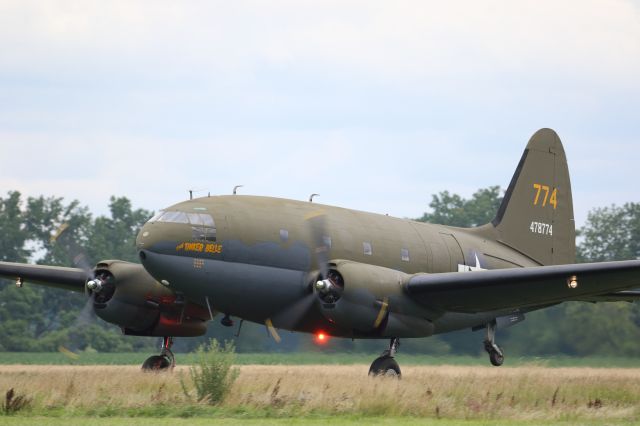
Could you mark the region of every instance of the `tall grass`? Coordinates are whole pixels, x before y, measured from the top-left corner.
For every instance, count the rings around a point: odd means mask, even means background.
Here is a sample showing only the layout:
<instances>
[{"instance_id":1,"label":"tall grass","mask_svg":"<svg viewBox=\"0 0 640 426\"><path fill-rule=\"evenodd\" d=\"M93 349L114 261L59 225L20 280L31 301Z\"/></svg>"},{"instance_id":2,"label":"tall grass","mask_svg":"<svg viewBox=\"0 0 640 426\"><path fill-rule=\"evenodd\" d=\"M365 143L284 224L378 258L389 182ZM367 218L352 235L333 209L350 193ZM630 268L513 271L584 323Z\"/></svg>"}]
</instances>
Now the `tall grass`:
<instances>
[{"instance_id":1,"label":"tall grass","mask_svg":"<svg viewBox=\"0 0 640 426\"><path fill-rule=\"evenodd\" d=\"M190 376L196 395L198 401L208 403L214 405L220 403L228 393L233 383L238 378L238 369L233 367L235 359L235 349L232 342L226 342L222 347L217 340L211 338L210 342L199 347L195 353L195 363L189 368ZM190 398L190 393L181 377L181 383L185 394Z\"/></svg>"},{"instance_id":2,"label":"tall grass","mask_svg":"<svg viewBox=\"0 0 640 426\"><path fill-rule=\"evenodd\" d=\"M31 407L24 415L174 416L178 417L212 415L252 417L261 416L349 415L360 416L413 416L454 419L554 421L559 420L625 420L631 422L640 420L640 369L548 368L537 366L511 368L443 366L407 366L403 368L403 380L367 377L368 365L349 366L240 366L240 374L219 406L212 407L203 402L195 402L183 393L180 382L180 372L187 375L189 367L178 367L173 374L141 374L138 366L0 366L0 393L12 388L18 393L32 399ZM193 385L187 391L196 393Z\"/></svg>"}]
</instances>

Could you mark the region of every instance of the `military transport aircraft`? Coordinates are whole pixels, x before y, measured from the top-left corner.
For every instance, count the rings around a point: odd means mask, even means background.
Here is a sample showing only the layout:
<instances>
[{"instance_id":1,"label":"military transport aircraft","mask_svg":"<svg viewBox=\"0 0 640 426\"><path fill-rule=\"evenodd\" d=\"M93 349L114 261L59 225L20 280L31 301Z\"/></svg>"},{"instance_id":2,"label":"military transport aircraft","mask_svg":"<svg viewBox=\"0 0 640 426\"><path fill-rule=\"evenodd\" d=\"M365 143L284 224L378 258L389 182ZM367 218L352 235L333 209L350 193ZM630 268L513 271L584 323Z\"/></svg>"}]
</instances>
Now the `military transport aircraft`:
<instances>
[{"instance_id":1,"label":"military transport aircraft","mask_svg":"<svg viewBox=\"0 0 640 426\"><path fill-rule=\"evenodd\" d=\"M575 264L575 230L569 172L563 147L555 131L541 128L529 141L493 222L469 229L430 224L313 203L274 198L236 195L205 197L178 203L159 212L144 225L136 239L141 265L117 260L102 260L94 268L69 268L0 262L0 276L15 278L19 286L25 281L85 293L97 316L120 327L126 335L163 337L163 352L144 361L143 369L166 369L176 364L170 349L174 337L200 336L217 313L224 314L223 324L231 324L230 316L266 325L276 340L280 329L352 338L389 339L388 349L370 365L370 374L401 374L395 356L401 338L419 338L466 328L486 329L485 348L493 365L502 365L505 356L495 340L495 330L522 321L526 313L568 301L632 301L640 298L640 291L629 290L640 286L640 261Z\"/></svg>"}]
</instances>

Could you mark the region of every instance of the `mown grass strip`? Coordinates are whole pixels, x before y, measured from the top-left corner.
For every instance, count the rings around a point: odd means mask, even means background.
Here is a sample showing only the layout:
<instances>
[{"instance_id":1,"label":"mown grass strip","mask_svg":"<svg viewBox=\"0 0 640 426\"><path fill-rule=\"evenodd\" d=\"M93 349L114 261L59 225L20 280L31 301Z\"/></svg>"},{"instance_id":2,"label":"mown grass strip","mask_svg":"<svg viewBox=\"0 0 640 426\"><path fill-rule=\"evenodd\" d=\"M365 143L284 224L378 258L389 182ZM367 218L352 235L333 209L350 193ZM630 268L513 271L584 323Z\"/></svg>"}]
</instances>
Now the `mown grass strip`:
<instances>
[{"instance_id":1,"label":"mown grass strip","mask_svg":"<svg viewBox=\"0 0 640 426\"><path fill-rule=\"evenodd\" d=\"M80 353L77 359L70 358L61 352L44 353L0 352L0 365L22 364L27 365L141 365L150 353ZM237 365L345 365L368 364L375 358L376 354L347 353L320 353L316 352L304 353L237 353ZM508 357L505 363L505 367L533 366L556 367L633 368L640 368L640 358L606 357L589 357L579 358L560 356L548 357ZM401 366L457 365L462 366L488 366L488 360L486 356L432 356L405 354L400 353L397 358ZM179 365L185 365L193 361L191 354L179 354L175 355Z\"/></svg>"}]
</instances>

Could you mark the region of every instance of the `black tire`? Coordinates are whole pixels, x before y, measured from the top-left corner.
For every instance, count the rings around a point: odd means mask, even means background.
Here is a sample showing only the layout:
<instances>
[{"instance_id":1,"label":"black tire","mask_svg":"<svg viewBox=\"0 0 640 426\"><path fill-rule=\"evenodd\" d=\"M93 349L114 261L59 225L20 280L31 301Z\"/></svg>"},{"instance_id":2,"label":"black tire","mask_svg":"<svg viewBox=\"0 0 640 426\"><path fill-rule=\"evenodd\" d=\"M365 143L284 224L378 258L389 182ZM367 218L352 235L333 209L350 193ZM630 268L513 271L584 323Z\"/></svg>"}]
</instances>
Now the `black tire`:
<instances>
[{"instance_id":1,"label":"black tire","mask_svg":"<svg viewBox=\"0 0 640 426\"><path fill-rule=\"evenodd\" d=\"M370 367L369 372L369 376L379 377L381 376L388 377L401 378L401 372L400 368L398 364L393 357L387 356L382 356L373 361Z\"/></svg>"},{"instance_id":2,"label":"black tire","mask_svg":"<svg viewBox=\"0 0 640 426\"><path fill-rule=\"evenodd\" d=\"M150 357L144 362L142 366L142 370L146 372L156 372L165 371L169 369L173 366L170 358L166 356L162 355L155 355Z\"/></svg>"},{"instance_id":3,"label":"black tire","mask_svg":"<svg viewBox=\"0 0 640 426\"><path fill-rule=\"evenodd\" d=\"M498 353L497 351L493 350L489 353L489 358L492 365L498 367L504 364L504 354L502 353ZM502 350L500 347L500 352L502 352Z\"/></svg>"}]
</instances>

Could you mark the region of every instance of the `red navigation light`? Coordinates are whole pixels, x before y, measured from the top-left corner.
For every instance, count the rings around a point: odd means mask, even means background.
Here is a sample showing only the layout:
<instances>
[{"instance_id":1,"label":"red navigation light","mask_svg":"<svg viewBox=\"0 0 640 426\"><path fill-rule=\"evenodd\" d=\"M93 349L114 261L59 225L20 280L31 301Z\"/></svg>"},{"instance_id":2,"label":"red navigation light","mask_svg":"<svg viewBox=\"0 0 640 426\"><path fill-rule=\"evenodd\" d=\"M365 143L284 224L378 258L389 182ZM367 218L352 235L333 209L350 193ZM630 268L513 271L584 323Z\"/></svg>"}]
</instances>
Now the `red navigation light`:
<instances>
[{"instance_id":1,"label":"red navigation light","mask_svg":"<svg viewBox=\"0 0 640 426\"><path fill-rule=\"evenodd\" d=\"M316 343L323 344L327 342L328 340L328 336L324 332L320 331L316 333L315 338Z\"/></svg>"}]
</instances>

